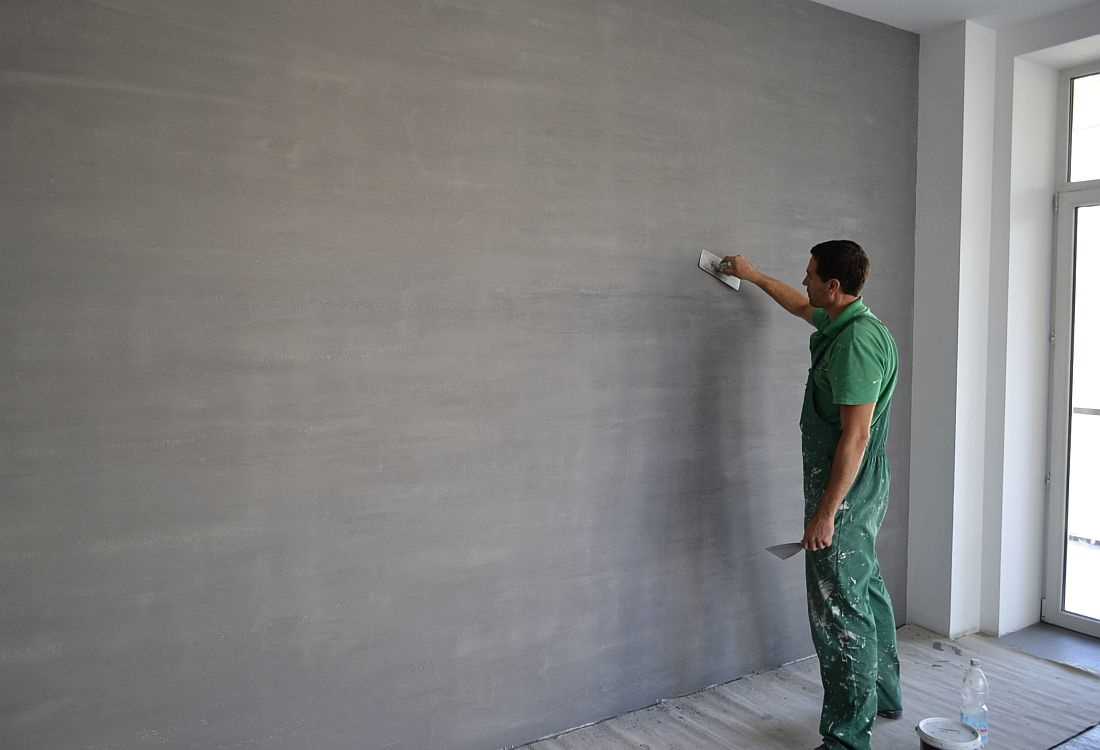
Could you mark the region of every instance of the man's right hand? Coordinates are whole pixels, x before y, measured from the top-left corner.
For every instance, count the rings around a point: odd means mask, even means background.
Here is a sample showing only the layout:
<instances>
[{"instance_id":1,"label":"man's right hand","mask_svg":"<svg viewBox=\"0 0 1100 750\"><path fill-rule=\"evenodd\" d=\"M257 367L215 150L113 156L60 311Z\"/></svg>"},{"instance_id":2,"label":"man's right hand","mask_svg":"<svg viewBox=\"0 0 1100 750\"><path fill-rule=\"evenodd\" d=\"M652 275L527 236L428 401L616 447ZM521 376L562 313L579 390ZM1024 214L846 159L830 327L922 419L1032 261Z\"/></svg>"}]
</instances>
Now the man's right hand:
<instances>
[{"instance_id":1,"label":"man's right hand","mask_svg":"<svg viewBox=\"0 0 1100 750\"><path fill-rule=\"evenodd\" d=\"M744 280L752 282L758 273L757 269L753 265L747 258L741 255L725 256L720 263L720 272L726 275L732 275Z\"/></svg>"},{"instance_id":2,"label":"man's right hand","mask_svg":"<svg viewBox=\"0 0 1100 750\"><path fill-rule=\"evenodd\" d=\"M812 325L814 318L814 310L806 294L762 273L744 255L726 256L720 261L718 271L725 275L731 275L752 283L759 287L788 312L807 321Z\"/></svg>"}]
</instances>

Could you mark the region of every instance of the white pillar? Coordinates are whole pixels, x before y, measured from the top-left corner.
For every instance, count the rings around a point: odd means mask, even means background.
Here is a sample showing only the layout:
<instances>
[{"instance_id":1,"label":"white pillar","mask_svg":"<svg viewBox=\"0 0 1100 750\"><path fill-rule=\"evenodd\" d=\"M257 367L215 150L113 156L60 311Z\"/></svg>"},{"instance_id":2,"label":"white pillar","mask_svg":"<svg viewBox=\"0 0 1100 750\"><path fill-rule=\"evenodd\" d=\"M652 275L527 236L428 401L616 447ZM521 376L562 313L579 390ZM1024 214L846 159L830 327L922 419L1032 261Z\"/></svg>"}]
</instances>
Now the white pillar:
<instances>
[{"instance_id":1,"label":"white pillar","mask_svg":"<svg viewBox=\"0 0 1100 750\"><path fill-rule=\"evenodd\" d=\"M996 35L993 31L969 21L921 36L918 129L918 160L914 292L913 412L912 416L907 621L953 636L979 629L981 610L982 519L985 472L985 442L991 199Z\"/></svg>"}]
</instances>

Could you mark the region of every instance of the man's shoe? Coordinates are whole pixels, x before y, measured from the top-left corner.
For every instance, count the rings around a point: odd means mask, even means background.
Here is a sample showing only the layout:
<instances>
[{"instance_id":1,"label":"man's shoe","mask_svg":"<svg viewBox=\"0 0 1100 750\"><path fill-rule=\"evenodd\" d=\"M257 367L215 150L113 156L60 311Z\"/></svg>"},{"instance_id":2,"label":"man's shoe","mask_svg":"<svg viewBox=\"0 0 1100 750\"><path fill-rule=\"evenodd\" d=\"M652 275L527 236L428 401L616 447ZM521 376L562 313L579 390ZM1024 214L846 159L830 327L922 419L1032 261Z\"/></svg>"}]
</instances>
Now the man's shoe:
<instances>
[{"instance_id":1,"label":"man's shoe","mask_svg":"<svg viewBox=\"0 0 1100 750\"><path fill-rule=\"evenodd\" d=\"M890 720L897 720L901 718L903 714L903 710L900 709L896 710L891 710L881 711L877 712L877 716Z\"/></svg>"}]
</instances>

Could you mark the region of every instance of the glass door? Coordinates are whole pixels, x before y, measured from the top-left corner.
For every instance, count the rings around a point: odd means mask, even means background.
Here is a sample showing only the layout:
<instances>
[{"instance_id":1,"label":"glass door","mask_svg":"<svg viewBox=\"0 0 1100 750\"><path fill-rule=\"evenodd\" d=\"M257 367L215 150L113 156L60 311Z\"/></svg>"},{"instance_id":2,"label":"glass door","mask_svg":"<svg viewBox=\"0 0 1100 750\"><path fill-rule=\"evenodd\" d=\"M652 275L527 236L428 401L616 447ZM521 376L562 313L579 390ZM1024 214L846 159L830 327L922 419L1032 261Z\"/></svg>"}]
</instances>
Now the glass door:
<instances>
[{"instance_id":1,"label":"glass door","mask_svg":"<svg viewBox=\"0 0 1100 750\"><path fill-rule=\"evenodd\" d=\"M1057 224L1057 246L1052 375L1050 501L1046 598L1043 603L1043 620L1100 638L1100 287L1100 187L1060 194Z\"/></svg>"}]
</instances>

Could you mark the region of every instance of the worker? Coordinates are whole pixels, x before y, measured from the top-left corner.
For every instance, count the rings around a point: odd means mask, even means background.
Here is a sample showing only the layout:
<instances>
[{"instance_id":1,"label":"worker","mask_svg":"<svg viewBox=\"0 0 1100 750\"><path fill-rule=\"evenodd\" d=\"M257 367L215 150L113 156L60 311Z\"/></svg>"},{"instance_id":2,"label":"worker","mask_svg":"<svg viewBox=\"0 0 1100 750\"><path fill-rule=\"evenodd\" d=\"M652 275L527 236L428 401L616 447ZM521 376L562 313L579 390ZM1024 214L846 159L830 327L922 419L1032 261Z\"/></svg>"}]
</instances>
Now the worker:
<instances>
[{"instance_id":1,"label":"worker","mask_svg":"<svg viewBox=\"0 0 1100 750\"><path fill-rule=\"evenodd\" d=\"M808 321L816 330L810 337L811 362L801 414L805 514L804 539L809 621L824 690L820 727L823 743L817 750L870 750L875 716L897 720L903 713L893 608L876 556L876 538L889 504L890 475L886 449L892 399L898 375L898 352L893 336L860 297L869 271L869 258L857 243L847 240L832 240L813 246L803 282L806 294L762 273L744 255L725 256L719 270L756 285L789 312Z\"/></svg>"}]
</instances>

